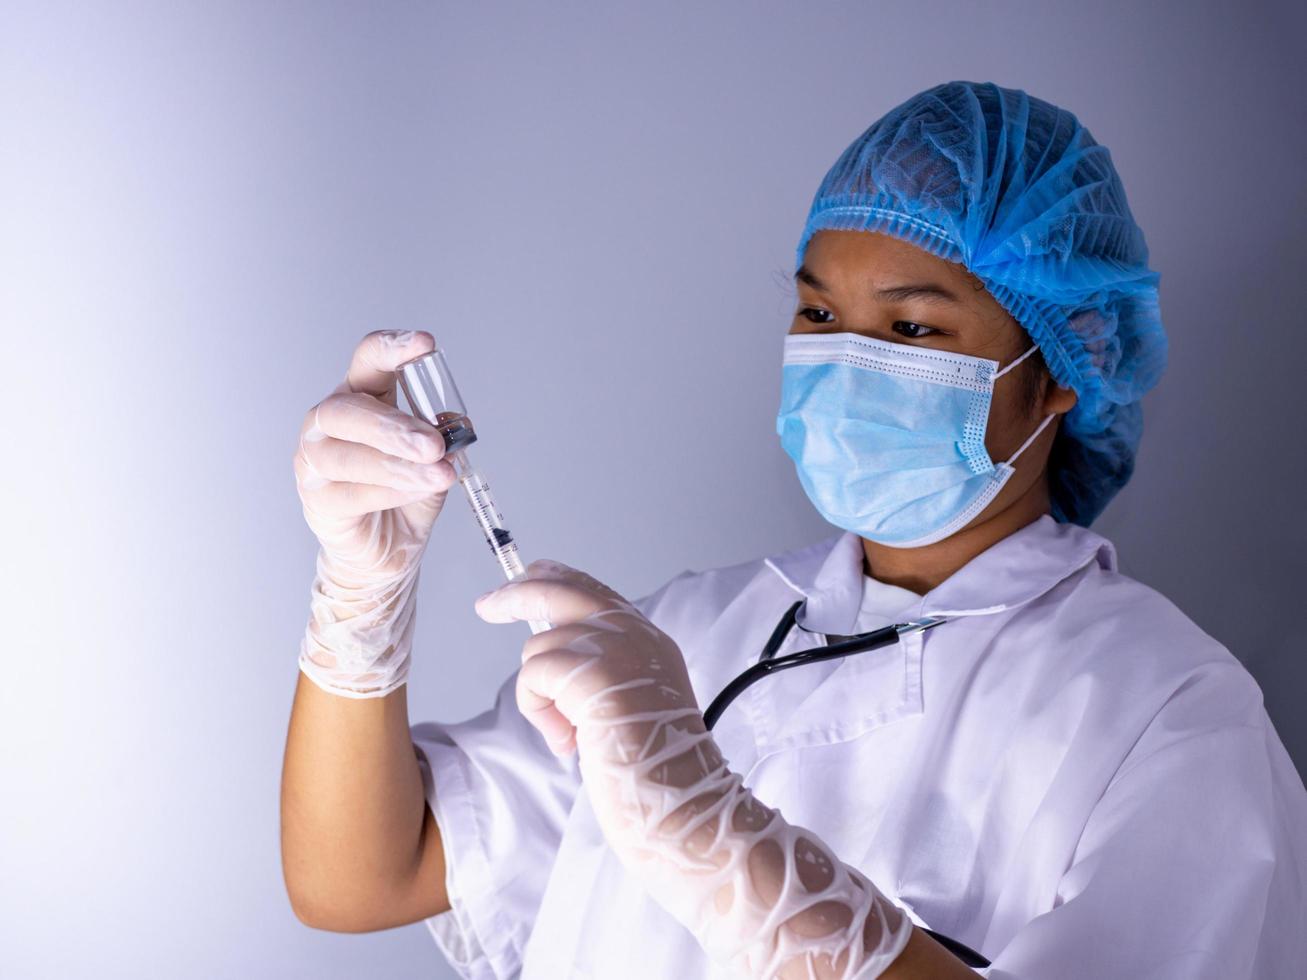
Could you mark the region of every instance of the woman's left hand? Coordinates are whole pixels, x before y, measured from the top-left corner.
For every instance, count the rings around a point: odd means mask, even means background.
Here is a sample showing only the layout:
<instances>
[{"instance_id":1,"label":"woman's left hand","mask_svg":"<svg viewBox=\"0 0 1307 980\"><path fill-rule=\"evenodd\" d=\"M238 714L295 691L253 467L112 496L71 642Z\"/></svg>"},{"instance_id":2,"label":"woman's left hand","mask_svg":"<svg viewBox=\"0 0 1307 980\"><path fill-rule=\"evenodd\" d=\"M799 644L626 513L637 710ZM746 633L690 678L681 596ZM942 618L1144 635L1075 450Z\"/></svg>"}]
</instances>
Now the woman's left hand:
<instances>
[{"instance_id":1,"label":"woman's left hand","mask_svg":"<svg viewBox=\"0 0 1307 980\"><path fill-rule=\"evenodd\" d=\"M527 567L528 578L508 583L477 599L475 610L482 619L494 623L528 620L547 620L554 628L532 636L524 645L516 698L523 715L539 730L556 755L566 755L580 747L582 753L600 751L632 761L649 734L651 712L667 723L673 719L664 712L673 712L679 722L699 718L698 730L706 731L679 647L621 595L583 572L558 562L541 559Z\"/></svg>"},{"instance_id":2,"label":"woman's left hand","mask_svg":"<svg viewBox=\"0 0 1307 980\"><path fill-rule=\"evenodd\" d=\"M516 694L520 711L540 731L556 756L579 751L578 763L599 822L612 845L626 859L648 858L649 844L670 834L689 848L708 845L713 831L705 826L681 834L684 822L726 792L731 773L704 723L679 646L622 596L581 571L557 562L538 560L528 567L528 578L506 584L477 600L476 611L486 621L545 620L554 628L532 636L524 644ZM696 788L698 799L686 807L685 790Z\"/></svg>"}]
</instances>

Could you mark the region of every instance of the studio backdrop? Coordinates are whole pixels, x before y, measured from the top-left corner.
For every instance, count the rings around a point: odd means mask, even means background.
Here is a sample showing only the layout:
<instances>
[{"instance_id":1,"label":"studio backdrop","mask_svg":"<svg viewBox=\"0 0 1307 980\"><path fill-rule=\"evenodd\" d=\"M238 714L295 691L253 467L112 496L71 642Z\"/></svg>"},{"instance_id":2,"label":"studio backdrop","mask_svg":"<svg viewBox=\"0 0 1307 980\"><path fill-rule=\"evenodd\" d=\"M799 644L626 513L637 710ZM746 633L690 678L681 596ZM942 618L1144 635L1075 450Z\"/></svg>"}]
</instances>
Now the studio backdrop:
<instances>
[{"instance_id":1,"label":"studio backdrop","mask_svg":"<svg viewBox=\"0 0 1307 980\"><path fill-rule=\"evenodd\" d=\"M1299 769L1307 768L1304 478L1304 209L1303 16L1295 4L963 2L466 3L69 3L0 1L0 324L5 342L3 492L7 543L0 578L10 639L2 698L4 814L0 821L0 975L16 978L452 977L423 924L359 936L311 930L293 915L282 878L278 841L278 779L317 549L301 515L290 461L304 414L339 383L358 339L377 328L429 330L447 353L481 438L474 451L527 560L548 556L589 571L628 596L645 595L679 572L747 561L832 534L806 498L774 433L782 340L794 311L793 253L812 194L835 155L874 120L913 93L950 78L998 82L1069 108L1110 149L1152 253L1170 345L1168 372L1144 402L1145 430L1135 476L1094 526L1118 546L1121 570L1162 592L1248 666ZM471 603L502 579L465 502L452 493L422 563L409 702L412 721L465 719L487 708L529 631L482 623Z\"/></svg>"}]
</instances>

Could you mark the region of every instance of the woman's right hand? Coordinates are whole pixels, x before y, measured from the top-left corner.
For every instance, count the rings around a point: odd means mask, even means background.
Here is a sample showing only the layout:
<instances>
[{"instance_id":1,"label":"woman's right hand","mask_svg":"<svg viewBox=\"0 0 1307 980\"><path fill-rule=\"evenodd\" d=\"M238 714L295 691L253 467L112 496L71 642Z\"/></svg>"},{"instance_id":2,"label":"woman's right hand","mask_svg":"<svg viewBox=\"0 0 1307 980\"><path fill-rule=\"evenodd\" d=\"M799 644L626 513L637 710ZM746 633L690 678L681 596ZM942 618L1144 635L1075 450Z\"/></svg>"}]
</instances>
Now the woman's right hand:
<instances>
[{"instance_id":1,"label":"woman's right hand","mask_svg":"<svg viewBox=\"0 0 1307 980\"><path fill-rule=\"evenodd\" d=\"M407 673L417 570L435 520L456 477L452 466L444 457L444 440L434 426L397 408L395 366L434 349L434 337L423 331L375 331L365 336L355 350L345 380L304 416L293 465L304 518L320 543L310 620L300 658L301 667L323 688L350 697L380 697L402 683Z\"/></svg>"},{"instance_id":2,"label":"woman's right hand","mask_svg":"<svg viewBox=\"0 0 1307 980\"><path fill-rule=\"evenodd\" d=\"M366 335L355 349L345 380L305 415L293 464L305 521L334 561L361 576L373 572L390 577L401 573L419 559L455 476L451 463L443 459L444 441L435 427L397 407L395 366L434 349L434 337L424 331L375 331Z\"/></svg>"}]
</instances>

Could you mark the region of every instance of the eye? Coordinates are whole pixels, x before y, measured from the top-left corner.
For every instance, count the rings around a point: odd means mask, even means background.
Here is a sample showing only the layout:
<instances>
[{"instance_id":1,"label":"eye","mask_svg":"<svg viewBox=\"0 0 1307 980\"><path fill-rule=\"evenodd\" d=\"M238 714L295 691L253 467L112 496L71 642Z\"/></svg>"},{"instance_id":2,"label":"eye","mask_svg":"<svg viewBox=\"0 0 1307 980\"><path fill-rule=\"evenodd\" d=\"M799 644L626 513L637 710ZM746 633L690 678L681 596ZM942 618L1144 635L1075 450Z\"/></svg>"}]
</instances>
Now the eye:
<instances>
[{"instance_id":1,"label":"eye","mask_svg":"<svg viewBox=\"0 0 1307 980\"><path fill-rule=\"evenodd\" d=\"M936 329L917 323L909 321L895 321L891 328L896 332L906 337L913 339L921 338L930 334L938 332ZM909 328L905 331L899 327Z\"/></svg>"},{"instance_id":2,"label":"eye","mask_svg":"<svg viewBox=\"0 0 1307 980\"><path fill-rule=\"evenodd\" d=\"M829 320L823 320L815 319L809 314L816 314L820 315L831 316L830 312L819 308L804 307L799 310L797 315L802 316L811 322L820 324L832 322Z\"/></svg>"}]
</instances>

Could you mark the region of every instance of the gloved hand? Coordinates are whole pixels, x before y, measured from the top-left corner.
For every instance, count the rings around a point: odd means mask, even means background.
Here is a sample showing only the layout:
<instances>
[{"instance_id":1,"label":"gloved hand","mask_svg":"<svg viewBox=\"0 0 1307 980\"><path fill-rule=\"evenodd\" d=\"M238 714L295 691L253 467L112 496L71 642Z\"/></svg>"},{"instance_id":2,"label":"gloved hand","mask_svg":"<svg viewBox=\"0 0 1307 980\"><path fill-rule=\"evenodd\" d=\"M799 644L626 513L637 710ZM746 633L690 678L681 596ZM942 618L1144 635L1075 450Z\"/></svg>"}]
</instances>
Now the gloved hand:
<instances>
[{"instance_id":1,"label":"gloved hand","mask_svg":"<svg viewBox=\"0 0 1307 980\"><path fill-rule=\"evenodd\" d=\"M384 697L405 682L408 672L419 564L434 522L455 479L452 465L443 458L444 440L434 426L397 408L395 366L434 349L434 337L423 331L375 331L365 336L355 350L345 380L305 415L292 465L305 519L320 543L310 601L311 617L301 644L298 667L325 692L352 698Z\"/></svg>"},{"instance_id":2,"label":"gloved hand","mask_svg":"<svg viewBox=\"0 0 1307 980\"><path fill-rule=\"evenodd\" d=\"M872 978L880 975L906 946L913 927L909 918L857 870L844 864L811 833L760 802L728 766L703 721L679 647L623 597L582 572L554 562L536 561L529 566L527 578L506 584L478 599L475 611L486 621L547 620L555 627L526 640L517 688L517 705L559 756L576 749L583 782L605 837L625 867L641 880L653 897L694 934L711 958L746 978Z\"/></svg>"}]
</instances>

